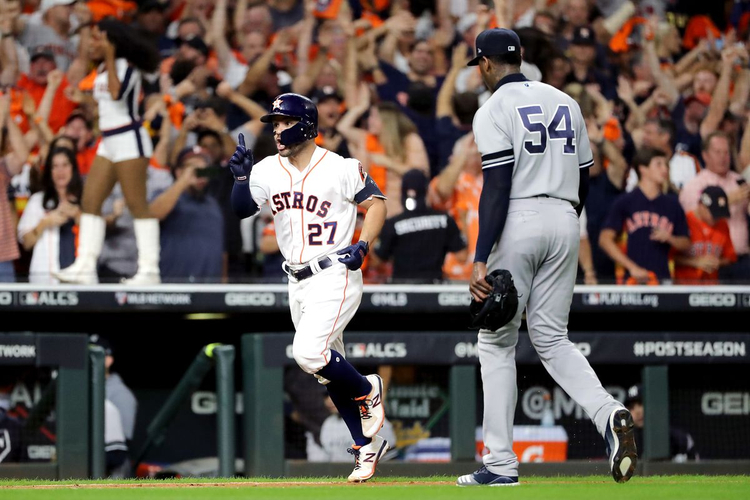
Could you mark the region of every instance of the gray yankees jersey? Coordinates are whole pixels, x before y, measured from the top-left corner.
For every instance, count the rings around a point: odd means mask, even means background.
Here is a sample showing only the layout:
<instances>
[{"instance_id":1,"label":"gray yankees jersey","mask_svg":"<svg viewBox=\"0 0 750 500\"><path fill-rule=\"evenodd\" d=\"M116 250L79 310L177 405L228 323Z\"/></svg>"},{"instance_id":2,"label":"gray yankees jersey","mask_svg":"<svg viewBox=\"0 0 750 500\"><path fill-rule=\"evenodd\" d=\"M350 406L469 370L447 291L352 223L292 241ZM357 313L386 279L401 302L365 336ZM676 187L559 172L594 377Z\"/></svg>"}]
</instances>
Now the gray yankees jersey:
<instances>
[{"instance_id":1,"label":"gray yankees jersey","mask_svg":"<svg viewBox=\"0 0 750 500\"><path fill-rule=\"evenodd\" d=\"M508 76L474 116L473 129L478 149L482 157L482 169L512 165L514 169L510 199L521 199L545 195L578 204L579 168L587 168L594 164L585 124L578 104L568 95L547 84L526 80L522 74Z\"/></svg>"}]
</instances>

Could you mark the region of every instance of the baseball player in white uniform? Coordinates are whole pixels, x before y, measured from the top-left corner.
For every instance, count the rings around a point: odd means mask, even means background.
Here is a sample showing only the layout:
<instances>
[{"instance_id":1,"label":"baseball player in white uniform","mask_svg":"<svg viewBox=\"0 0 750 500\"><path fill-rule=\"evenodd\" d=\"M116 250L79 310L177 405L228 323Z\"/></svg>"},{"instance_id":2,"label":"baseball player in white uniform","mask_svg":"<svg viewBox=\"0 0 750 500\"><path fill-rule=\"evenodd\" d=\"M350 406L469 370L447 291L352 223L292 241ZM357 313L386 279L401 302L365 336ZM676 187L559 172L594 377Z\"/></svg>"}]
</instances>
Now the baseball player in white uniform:
<instances>
[{"instance_id":1,"label":"baseball player in white uniform","mask_svg":"<svg viewBox=\"0 0 750 500\"><path fill-rule=\"evenodd\" d=\"M231 203L236 213L243 218L256 213L261 205L268 204L273 214L278 243L285 260L283 267L289 277L289 302L295 330L293 356L300 367L324 383L333 402L347 425L354 441L351 451L355 456L355 467L348 480L352 482L364 482L374 474L377 463L389 448L388 442L377 434L385 421L382 381L378 375L362 376L344 357L343 331L356 312L362 297L363 283L360 268L370 245L380 232L386 216L384 196L356 159L344 159L335 153L316 146L314 140L317 135L317 108L307 97L290 93L277 96L270 112L261 119L265 122L271 122L278 152L253 165L252 153L245 148L243 135L239 136L240 143L229 164L235 177ZM352 244L358 204L367 210L359 242Z\"/></svg>"},{"instance_id":2,"label":"baseball player in white uniform","mask_svg":"<svg viewBox=\"0 0 750 500\"><path fill-rule=\"evenodd\" d=\"M606 440L613 478L619 482L627 481L633 474L637 459L631 414L606 392L586 359L568 339L567 326L575 279L579 244L579 213L583 206L588 189L588 169L593 163L588 137L579 107L569 96L546 84L527 80L520 71L521 47L517 34L509 29L484 30L476 39L476 56L468 65L479 65L485 85L494 93L476 113L473 124L475 138L482 160L484 182L479 207L479 231L470 290L474 300L483 301L492 289L484 279L488 270L505 269L511 271L519 296L519 306L514 319L497 331L479 330L478 347L484 391L484 441L490 452L483 458L484 466L475 472L458 478L458 486L486 485L497 486L518 485L518 460L512 449L513 421L517 397L515 351L522 315L525 307L530 339L550 375L587 413Z\"/></svg>"}]
</instances>

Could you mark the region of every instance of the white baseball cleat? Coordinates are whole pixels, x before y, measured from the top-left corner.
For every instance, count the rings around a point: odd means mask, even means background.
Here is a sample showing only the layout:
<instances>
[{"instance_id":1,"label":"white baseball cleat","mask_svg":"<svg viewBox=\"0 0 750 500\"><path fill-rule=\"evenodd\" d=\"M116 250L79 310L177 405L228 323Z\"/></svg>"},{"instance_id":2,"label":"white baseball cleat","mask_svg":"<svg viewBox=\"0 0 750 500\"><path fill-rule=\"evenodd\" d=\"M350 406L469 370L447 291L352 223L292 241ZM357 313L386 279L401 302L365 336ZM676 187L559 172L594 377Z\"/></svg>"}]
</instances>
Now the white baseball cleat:
<instances>
[{"instance_id":1,"label":"white baseball cleat","mask_svg":"<svg viewBox=\"0 0 750 500\"><path fill-rule=\"evenodd\" d=\"M365 482L373 476L377 465L382 456L388 451L389 445L387 441L381 437L376 435L372 439L371 443L357 448L352 447L348 451L355 455L355 466L353 471L347 478L348 482L352 482L356 483Z\"/></svg>"},{"instance_id":2,"label":"white baseball cleat","mask_svg":"<svg viewBox=\"0 0 750 500\"><path fill-rule=\"evenodd\" d=\"M362 425L362 429L364 437L373 438L379 432L383 425L385 420L384 399L382 380L377 374L365 376L371 384L372 388L369 394L356 399L360 409L360 417Z\"/></svg>"}]
</instances>

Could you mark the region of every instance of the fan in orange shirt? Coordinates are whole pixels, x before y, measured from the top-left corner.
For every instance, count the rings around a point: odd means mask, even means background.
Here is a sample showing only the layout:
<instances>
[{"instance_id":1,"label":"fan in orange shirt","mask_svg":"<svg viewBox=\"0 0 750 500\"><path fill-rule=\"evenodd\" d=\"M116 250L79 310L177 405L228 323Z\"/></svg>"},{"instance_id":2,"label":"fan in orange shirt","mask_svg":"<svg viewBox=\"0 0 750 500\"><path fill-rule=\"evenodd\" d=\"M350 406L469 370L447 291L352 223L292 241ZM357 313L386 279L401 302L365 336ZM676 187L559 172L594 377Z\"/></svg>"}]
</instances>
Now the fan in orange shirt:
<instances>
[{"instance_id":1,"label":"fan in orange shirt","mask_svg":"<svg viewBox=\"0 0 750 500\"><path fill-rule=\"evenodd\" d=\"M483 181L480 156L475 144L473 133L469 133L457 141L449 163L442 172L431 181L428 190L428 202L433 208L448 211L456 222L467 242L468 258L464 261L460 261L455 253L447 254L443 268L445 277L452 280L468 281L471 276L479 226L478 215L479 199L482 191Z\"/></svg>"},{"instance_id":2,"label":"fan in orange shirt","mask_svg":"<svg viewBox=\"0 0 750 500\"><path fill-rule=\"evenodd\" d=\"M719 268L737 261L737 257L730 238L729 228L726 220L729 216L729 204L727 196L723 189L717 186L709 186L702 192L699 203L695 210L686 214L691 240L691 245L688 254L679 254L675 256L675 269L674 276L676 281L682 284L690 283L697 284L714 284L718 282Z\"/></svg>"},{"instance_id":3,"label":"fan in orange shirt","mask_svg":"<svg viewBox=\"0 0 750 500\"><path fill-rule=\"evenodd\" d=\"M44 47L41 47L31 53L29 70L29 74L22 74L17 83L17 87L23 90L31 96L38 109L48 85L57 86L49 112L48 125L54 134L61 128L77 105L66 96L65 89L70 85L65 75L56 70L57 66L55 62L54 54ZM29 131L29 125L19 106L13 117L20 121L19 126L23 132ZM17 92L13 94L22 100L22 93Z\"/></svg>"}]
</instances>

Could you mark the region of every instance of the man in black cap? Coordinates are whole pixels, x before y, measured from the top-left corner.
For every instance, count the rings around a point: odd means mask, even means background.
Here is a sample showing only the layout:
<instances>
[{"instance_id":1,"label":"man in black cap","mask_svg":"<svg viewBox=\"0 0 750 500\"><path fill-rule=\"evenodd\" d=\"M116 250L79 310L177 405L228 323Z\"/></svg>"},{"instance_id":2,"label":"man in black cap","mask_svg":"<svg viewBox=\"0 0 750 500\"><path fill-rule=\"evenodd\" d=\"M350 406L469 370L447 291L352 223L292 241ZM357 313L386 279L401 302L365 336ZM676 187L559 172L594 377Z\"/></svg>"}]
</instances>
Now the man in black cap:
<instances>
[{"instance_id":1,"label":"man in black cap","mask_svg":"<svg viewBox=\"0 0 750 500\"><path fill-rule=\"evenodd\" d=\"M718 284L719 272L720 267L731 265L738 259L732 243L727 220L730 216L728 196L720 186L708 186L702 192L696 209L686 214L691 240L691 246L687 252L675 256L675 281L684 284L688 283L697 284Z\"/></svg>"},{"instance_id":2,"label":"man in black cap","mask_svg":"<svg viewBox=\"0 0 750 500\"><path fill-rule=\"evenodd\" d=\"M639 384L629 387L626 399L624 403L632 415L635 426L634 434L638 449L643 455L645 446L644 445L643 436L644 422L643 387ZM692 436L688 433L678 429L670 427L669 431L670 437L670 456L674 462L684 462L688 460L698 460L698 456Z\"/></svg>"},{"instance_id":3,"label":"man in black cap","mask_svg":"<svg viewBox=\"0 0 750 500\"><path fill-rule=\"evenodd\" d=\"M617 96L614 82L604 73L596 68L597 54L597 44L594 30L589 26L575 28L569 49L569 53L572 69L567 78L567 83L579 83L583 85L592 84L598 84L599 90L607 99L612 100Z\"/></svg>"},{"instance_id":4,"label":"man in black cap","mask_svg":"<svg viewBox=\"0 0 750 500\"><path fill-rule=\"evenodd\" d=\"M427 207L426 200L428 181L423 171L413 169L404 174L402 181L402 202L405 210L401 214L386 221L375 249L376 256L383 260L389 260L392 256L394 261L392 278L394 281L431 282L443 280L442 266L447 253L458 253L457 259L464 262L467 257L466 243L456 223L447 212L435 210Z\"/></svg>"},{"instance_id":5,"label":"man in black cap","mask_svg":"<svg viewBox=\"0 0 750 500\"><path fill-rule=\"evenodd\" d=\"M634 472L637 458L632 433L633 424L629 412L606 392L587 360L568 339L567 326L576 278L580 229L578 218L588 193L589 168L594 162L584 121L579 106L570 96L547 84L528 80L521 72L521 45L517 33L507 29L488 29L476 38L476 57L467 64L479 67L485 84L492 94L476 113L473 122L473 132L482 161L483 183L478 212L479 228L469 289L475 302L484 302L493 289L485 278L490 271L504 269L511 273L520 298L513 320L498 330L480 329L477 346L484 390L484 440L490 452L483 457L483 467L473 473L460 476L457 481L458 486L518 486L518 458L513 451L513 419L517 397L515 352L522 316L526 310L529 338L548 372L587 413L605 439L613 479L618 482L627 481Z\"/></svg>"}]
</instances>

